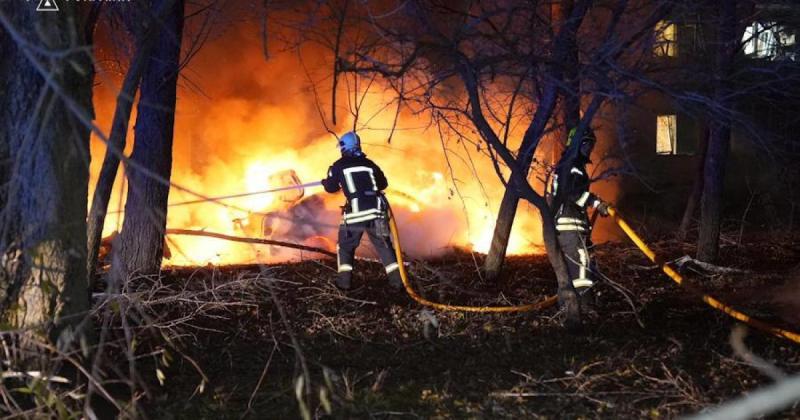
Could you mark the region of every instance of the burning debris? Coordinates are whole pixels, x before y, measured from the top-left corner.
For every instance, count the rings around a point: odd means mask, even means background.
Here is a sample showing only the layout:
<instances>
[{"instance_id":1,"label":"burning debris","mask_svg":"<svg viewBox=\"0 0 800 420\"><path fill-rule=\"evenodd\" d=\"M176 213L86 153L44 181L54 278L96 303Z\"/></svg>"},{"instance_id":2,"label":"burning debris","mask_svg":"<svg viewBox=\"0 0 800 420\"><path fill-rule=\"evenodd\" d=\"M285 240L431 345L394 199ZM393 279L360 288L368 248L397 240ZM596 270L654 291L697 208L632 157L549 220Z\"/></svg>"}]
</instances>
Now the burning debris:
<instances>
[{"instance_id":1,"label":"burning debris","mask_svg":"<svg viewBox=\"0 0 800 420\"><path fill-rule=\"evenodd\" d=\"M261 218L261 233L265 238L286 240L312 246L317 246L333 251L336 247L328 238L334 237L337 228L336 219L339 212L327 206L325 197L321 194L315 194L291 203L286 208L268 213ZM272 255L280 255L281 249L271 249Z\"/></svg>"},{"instance_id":2,"label":"burning debris","mask_svg":"<svg viewBox=\"0 0 800 420\"><path fill-rule=\"evenodd\" d=\"M0 177L2 213L0 289L1 413L13 417L148 417L179 413L191 417L254 417L372 417L384 415L487 417L672 417L707 408L726 396L750 392L756 383L740 374L754 367L779 382L797 365L798 349L760 334L747 343L738 327L731 336L731 348L746 364L732 361L725 340L733 320L796 344L797 284L777 281L796 275L796 237L774 240L795 230L797 180L797 44L799 9L775 1L671 2L497 2L286 2L269 6L159 0L113 4L48 0L55 14L34 5L0 6L4 80ZM589 206L615 223L640 250L612 244L594 246ZM679 253L667 252L653 229L670 229L683 201L687 203L677 237L682 239L697 225L697 245ZM355 253L365 232L380 259L356 265ZM744 240L756 226L770 230L759 257ZM724 240L731 214L741 224L736 242ZM527 316L465 316L461 313L529 312ZM641 268L639 251L668 277ZM182 397L177 391L193 377L200 383ZM625 200L617 200L617 181L625 184ZM798 401L799 391L771 409ZM748 348L771 350L757 359ZM731 195L748 190L747 204ZM733 392L713 392L736 381ZM694 254L665 264L664 257ZM733 319L708 316L712 308ZM567 336L563 325L583 331Z\"/></svg>"},{"instance_id":3,"label":"burning debris","mask_svg":"<svg viewBox=\"0 0 800 420\"><path fill-rule=\"evenodd\" d=\"M287 68L299 68L296 56L277 55L266 62L251 54L238 54L225 66L219 66L218 57L257 47L259 42L236 30L204 45L191 64L198 74L213 71L215 82L203 88L211 99L184 94L177 104L177 113L181 115L175 122L173 181L192 190L211 195L246 193L323 178L328 164L337 153L334 137L314 123L318 114L313 104L307 101L285 101L294 92L303 92L307 87L304 78L275 78ZM450 164L442 151L442 143L435 131L419 127L420 116L403 111L398 117L398 129L392 136L391 144L386 144L388 133L377 129L361 132L365 153L380 163L390 181L387 194L409 241L406 251L415 256L437 255L455 247L487 252L504 187L495 177L475 175L495 173L489 156L456 143L444 144L450 151ZM263 236L262 219L271 219L269 238L289 241L336 242L335 231L323 227L297 226L301 233L295 233L288 223L274 220L301 202L317 217L316 223L338 226L341 199L323 198L323 203L305 201L320 190L307 189L225 200L240 210L205 204L169 208L167 226L174 229L200 229L231 235ZM251 246L195 237L175 237L171 265L203 265L210 263L276 262L282 260L270 252L258 252ZM535 211L519 211L508 249L511 255L541 253L540 223ZM389 127L393 125L393 113L379 112L386 107L381 92L386 88L377 81L361 105L362 114L372 116L371 125ZM116 99L115 79L94 89L99 126L109 126ZM112 208L124 208L124 188L118 183L109 201ZM169 195L170 203L198 199L174 188ZM108 236L118 224L118 215L112 214L106 220L103 235ZM92 159L90 186L95 184L102 159ZM97 138L92 142L93 156L101 156L105 146ZM341 126L353 126L352 116L343 116ZM259 217L261 213L274 215L270 217Z\"/></svg>"},{"instance_id":4,"label":"burning debris","mask_svg":"<svg viewBox=\"0 0 800 420\"><path fill-rule=\"evenodd\" d=\"M336 247L329 238L334 237L336 227L335 222L337 214L321 194L306 195L306 188L295 170L288 169L271 174L267 177L270 188L276 189L272 203L264 212L253 212L244 217L233 219L233 228L250 237L292 242L302 245L321 248L332 252ZM271 245L266 252L271 258L292 257L293 251Z\"/></svg>"},{"instance_id":5,"label":"burning debris","mask_svg":"<svg viewBox=\"0 0 800 420\"><path fill-rule=\"evenodd\" d=\"M289 205L293 204L302 199L305 194L305 188L302 187L300 179L297 174L292 168L274 173L268 177L268 184L273 187L278 188L287 188L287 189L276 193L275 199L288 204Z\"/></svg>"}]
</instances>

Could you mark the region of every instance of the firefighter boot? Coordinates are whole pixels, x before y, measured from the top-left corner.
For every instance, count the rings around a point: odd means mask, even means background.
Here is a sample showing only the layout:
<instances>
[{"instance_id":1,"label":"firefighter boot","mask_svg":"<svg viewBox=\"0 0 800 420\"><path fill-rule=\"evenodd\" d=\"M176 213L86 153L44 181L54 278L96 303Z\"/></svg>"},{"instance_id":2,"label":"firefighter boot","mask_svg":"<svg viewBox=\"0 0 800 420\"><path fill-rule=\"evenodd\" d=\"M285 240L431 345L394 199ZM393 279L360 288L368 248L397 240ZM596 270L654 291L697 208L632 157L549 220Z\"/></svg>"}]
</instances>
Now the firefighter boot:
<instances>
[{"instance_id":1,"label":"firefighter boot","mask_svg":"<svg viewBox=\"0 0 800 420\"><path fill-rule=\"evenodd\" d=\"M345 291L351 289L352 280L351 282L352 276L352 271L339 272L335 282L335 286L339 289Z\"/></svg>"},{"instance_id":2,"label":"firefighter boot","mask_svg":"<svg viewBox=\"0 0 800 420\"><path fill-rule=\"evenodd\" d=\"M590 287L579 287L575 289L578 296L581 309L583 314L587 315L591 317L597 315L596 310L596 302L595 291Z\"/></svg>"},{"instance_id":3,"label":"firefighter boot","mask_svg":"<svg viewBox=\"0 0 800 420\"><path fill-rule=\"evenodd\" d=\"M402 290L404 287L401 276L399 270L395 270L388 274L389 282L390 287L397 290Z\"/></svg>"},{"instance_id":4,"label":"firefighter boot","mask_svg":"<svg viewBox=\"0 0 800 420\"><path fill-rule=\"evenodd\" d=\"M570 332L580 332L582 326L581 313L581 308L579 302L579 297L574 289L565 287L558 290L558 298L559 304L565 314L564 325Z\"/></svg>"}]
</instances>

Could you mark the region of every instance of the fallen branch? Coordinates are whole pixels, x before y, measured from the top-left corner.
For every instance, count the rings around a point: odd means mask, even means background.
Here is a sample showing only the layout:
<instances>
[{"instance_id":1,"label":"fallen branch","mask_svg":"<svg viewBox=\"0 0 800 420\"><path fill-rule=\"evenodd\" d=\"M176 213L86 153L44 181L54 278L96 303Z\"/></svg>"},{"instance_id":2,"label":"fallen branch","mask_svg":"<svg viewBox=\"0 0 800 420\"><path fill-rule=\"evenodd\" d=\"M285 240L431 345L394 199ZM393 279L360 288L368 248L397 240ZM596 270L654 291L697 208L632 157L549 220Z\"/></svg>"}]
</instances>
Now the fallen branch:
<instances>
[{"instance_id":1,"label":"fallen branch","mask_svg":"<svg viewBox=\"0 0 800 420\"><path fill-rule=\"evenodd\" d=\"M706 272L718 274L746 274L752 271L728 267L724 267L704 262L693 258L687 255L672 261L679 269L683 270L685 265L694 266Z\"/></svg>"},{"instance_id":2,"label":"fallen branch","mask_svg":"<svg viewBox=\"0 0 800 420\"><path fill-rule=\"evenodd\" d=\"M279 241L267 239L234 236L223 234L198 230L182 229L166 229L166 235L180 235L197 236L210 237L225 240L245 243L270 245L290 248L317 253L331 257L336 259L336 253L320 248L303 245L290 242Z\"/></svg>"},{"instance_id":3,"label":"fallen branch","mask_svg":"<svg viewBox=\"0 0 800 420\"><path fill-rule=\"evenodd\" d=\"M635 271L650 271L657 270L661 269L659 265L648 265L628 264L627 267Z\"/></svg>"}]
</instances>

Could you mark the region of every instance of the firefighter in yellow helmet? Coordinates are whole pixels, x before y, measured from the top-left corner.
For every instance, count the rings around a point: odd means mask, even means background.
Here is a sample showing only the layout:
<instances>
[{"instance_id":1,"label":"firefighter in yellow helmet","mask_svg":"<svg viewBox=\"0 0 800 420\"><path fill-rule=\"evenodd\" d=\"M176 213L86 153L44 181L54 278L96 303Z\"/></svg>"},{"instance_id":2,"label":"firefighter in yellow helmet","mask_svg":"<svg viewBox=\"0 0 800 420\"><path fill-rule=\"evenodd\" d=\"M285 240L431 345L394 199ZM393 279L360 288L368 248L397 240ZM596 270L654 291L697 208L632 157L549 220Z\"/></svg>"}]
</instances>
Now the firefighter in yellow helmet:
<instances>
[{"instance_id":1,"label":"firefighter in yellow helmet","mask_svg":"<svg viewBox=\"0 0 800 420\"><path fill-rule=\"evenodd\" d=\"M579 139L575 139L576 129L572 128L569 133L567 145L557 166L552 180L551 191L553 199L552 204L559 244L565 257L570 277L583 306L590 304L593 300L589 290L595 283L590 252L592 248L591 235L592 226L589 221L587 211L590 206L604 216L608 216L608 204L589 191L590 179L587 173L586 165L591 162L590 158L596 139L591 129Z\"/></svg>"}]
</instances>

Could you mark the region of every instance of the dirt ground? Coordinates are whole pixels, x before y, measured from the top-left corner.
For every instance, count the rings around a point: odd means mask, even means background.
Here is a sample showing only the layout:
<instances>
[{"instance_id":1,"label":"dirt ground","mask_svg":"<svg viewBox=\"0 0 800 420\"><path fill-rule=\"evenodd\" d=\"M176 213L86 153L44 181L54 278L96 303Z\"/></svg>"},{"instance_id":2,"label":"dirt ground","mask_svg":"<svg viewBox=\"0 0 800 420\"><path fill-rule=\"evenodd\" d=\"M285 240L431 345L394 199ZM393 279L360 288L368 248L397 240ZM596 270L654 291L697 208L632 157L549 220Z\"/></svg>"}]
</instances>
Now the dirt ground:
<instances>
[{"instance_id":1,"label":"dirt ground","mask_svg":"<svg viewBox=\"0 0 800 420\"><path fill-rule=\"evenodd\" d=\"M770 379L737 357L728 341L735 323L671 282L629 244L607 244L596 247L598 267L610 279L597 286L596 311L588 315L582 332L567 332L556 307L535 313L492 315L430 311L388 287L379 263L359 263L355 289L345 294L332 287L335 261L320 260L266 267L250 266L171 269L163 279L143 281L141 290L152 290L150 307L162 332L172 334L176 349L168 356L141 358L153 396L142 401L152 418L299 418L305 409L313 416L335 418L666 418L699 411L768 383ZM723 265L747 271L721 275L688 274L694 285L736 305L747 313L799 331L800 244L757 239L746 244L723 246ZM480 257L456 252L438 259L412 263L410 269L416 289L432 300L465 304L513 304L534 301L556 292L552 272L544 256L510 258L501 283L485 284L476 273ZM800 372L800 345L753 330L743 340L750 350L788 373ZM691 245L672 241L655 242L654 248L669 260L690 253ZM800 405L774 416L800 418ZM160 299L180 291L182 299ZM163 372L163 385L156 379L155 368ZM297 382L305 371L312 381ZM302 405L296 396L310 395Z\"/></svg>"}]
</instances>

